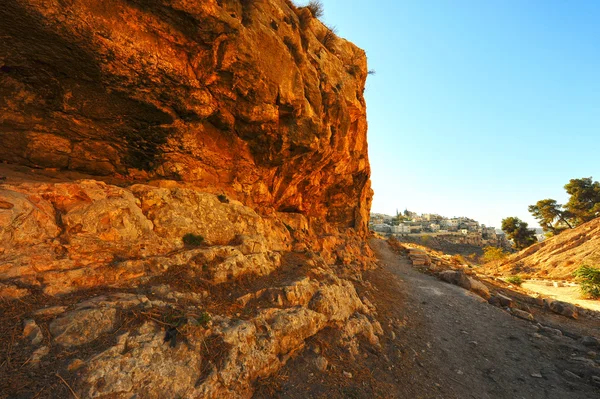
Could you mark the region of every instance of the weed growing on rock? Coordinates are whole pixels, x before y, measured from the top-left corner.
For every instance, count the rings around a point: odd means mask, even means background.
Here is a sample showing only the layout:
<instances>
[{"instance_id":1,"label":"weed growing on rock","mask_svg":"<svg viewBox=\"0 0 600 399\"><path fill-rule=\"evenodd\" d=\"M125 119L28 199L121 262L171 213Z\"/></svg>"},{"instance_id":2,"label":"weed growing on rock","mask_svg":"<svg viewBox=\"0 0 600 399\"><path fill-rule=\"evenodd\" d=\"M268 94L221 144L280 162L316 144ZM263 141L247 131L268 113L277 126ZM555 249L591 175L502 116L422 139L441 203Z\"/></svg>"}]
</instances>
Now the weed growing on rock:
<instances>
[{"instance_id":1,"label":"weed growing on rock","mask_svg":"<svg viewBox=\"0 0 600 399\"><path fill-rule=\"evenodd\" d=\"M329 50L332 51L336 40L337 40L336 28L334 27L328 27L328 28L323 36L321 40L322 44Z\"/></svg>"},{"instance_id":2,"label":"weed growing on rock","mask_svg":"<svg viewBox=\"0 0 600 399\"><path fill-rule=\"evenodd\" d=\"M202 312L196 319L196 321L198 324L203 326L207 324L211 321L211 319L210 315L206 312Z\"/></svg>"},{"instance_id":3,"label":"weed growing on rock","mask_svg":"<svg viewBox=\"0 0 600 399\"><path fill-rule=\"evenodd\" d=\"M203 236L191 233L189 233L184 235L182 239L184 244L185 245L189 247L197 247L201 245L204 241L204 237Z\"/></svg>"},{"instance_id":4,"label":"weed growing on rock","mask_svg":"<svg viewBox=\"0 0 600 399\"><path fill-rule=\"evenodd\" d=\"M311 0L306 6L313 16L313 17L318 18L322 17L324 13L323 3L319 0Z\"/></svg>"},{"instance_id":5,"label":"weed growing on rock","mask_svg":"<svg viewBox=\"0 0 600 399\"><path fill-rule=\"evenodd\" d=\"M600 298L600 269L586 265L581 265L573 274L577 280L580 284L580 288L583 294L588 297L595 299Z\"/></svg>"}]
</instances>

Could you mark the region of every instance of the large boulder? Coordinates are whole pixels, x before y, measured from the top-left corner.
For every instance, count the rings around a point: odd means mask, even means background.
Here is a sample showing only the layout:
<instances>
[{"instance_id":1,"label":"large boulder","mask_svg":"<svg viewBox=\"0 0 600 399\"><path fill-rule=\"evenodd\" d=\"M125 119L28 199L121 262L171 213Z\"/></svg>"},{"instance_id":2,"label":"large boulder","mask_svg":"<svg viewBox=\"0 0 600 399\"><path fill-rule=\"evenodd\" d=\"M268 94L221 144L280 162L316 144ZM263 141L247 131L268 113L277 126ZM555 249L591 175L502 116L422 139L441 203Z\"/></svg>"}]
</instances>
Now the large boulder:
<instances>
[{"instance_id":1,"label":"large boulder","mask_svg":"<svg viewBox=\"0 0 600 399\"><path fill-rule=\"evenodd\" d=\"M547 298L544 298L544 306L549 309L555 313L568 317L575 319L579 318L578 317L578 310L576 306L570 303L565 302L551 299Z\"/></svg>"}]
</instances>

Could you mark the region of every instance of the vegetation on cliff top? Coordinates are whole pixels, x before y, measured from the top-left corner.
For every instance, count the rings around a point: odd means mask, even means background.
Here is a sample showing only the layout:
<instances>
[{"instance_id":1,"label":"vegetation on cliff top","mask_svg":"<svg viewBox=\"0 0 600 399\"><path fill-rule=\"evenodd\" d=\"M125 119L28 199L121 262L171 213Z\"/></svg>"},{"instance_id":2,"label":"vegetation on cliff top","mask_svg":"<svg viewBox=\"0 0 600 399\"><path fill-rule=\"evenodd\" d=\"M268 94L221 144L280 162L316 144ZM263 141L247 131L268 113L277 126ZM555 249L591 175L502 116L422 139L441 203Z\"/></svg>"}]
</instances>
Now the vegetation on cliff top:
<instances>
[{"instance_id":1,"label":"vegetation on cliff top","mask_svg":"<svg viewBox=\"0 0 600 399\"><path fill-rule=\"evenodd\" d=\"M564 187L566 191L570 196L569 201L564 205L558 204L556 200L552 199L546 199L538 201L535 205L530 205L528 209L531 214L538 220L543 230L551 235L555 235L567 229L571 229L579 225L587 222L599 216L600 214L600 182L594 181L590 178L572 179Z\"/></svg>"}]
</instances>

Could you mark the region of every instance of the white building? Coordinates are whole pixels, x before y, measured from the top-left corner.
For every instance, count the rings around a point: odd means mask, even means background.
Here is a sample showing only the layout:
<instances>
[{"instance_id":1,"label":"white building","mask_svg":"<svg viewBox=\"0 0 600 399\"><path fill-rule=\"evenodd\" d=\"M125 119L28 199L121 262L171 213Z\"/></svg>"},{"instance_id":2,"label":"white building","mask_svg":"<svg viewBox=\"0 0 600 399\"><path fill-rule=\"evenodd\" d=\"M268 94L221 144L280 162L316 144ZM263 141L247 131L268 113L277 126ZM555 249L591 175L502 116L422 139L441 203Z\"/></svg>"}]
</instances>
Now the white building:
<instances>
[{"instance_id":1,"label":"white building","mask_svg":"<svg viewBox=\"0 0 600 399\"><path fill-rule=\"evenodd\" d=\"M392 233L397 234L409 234L410 232L410 226L406 225L401 223L400 225L394 226L391 227L392 231Z\"/></svg>"},{"instance_id":2,"label":"white building","mask_svg":"<svg viewBox=\"0 0 600 399\"><path fill-rule=\"evenodd\" d=\"M377 224L373 225L373 230L377 232L386 233L390 233L391 231L392 226L388 225L383 223L384 224Z\"/></svg>"}]
</instances>

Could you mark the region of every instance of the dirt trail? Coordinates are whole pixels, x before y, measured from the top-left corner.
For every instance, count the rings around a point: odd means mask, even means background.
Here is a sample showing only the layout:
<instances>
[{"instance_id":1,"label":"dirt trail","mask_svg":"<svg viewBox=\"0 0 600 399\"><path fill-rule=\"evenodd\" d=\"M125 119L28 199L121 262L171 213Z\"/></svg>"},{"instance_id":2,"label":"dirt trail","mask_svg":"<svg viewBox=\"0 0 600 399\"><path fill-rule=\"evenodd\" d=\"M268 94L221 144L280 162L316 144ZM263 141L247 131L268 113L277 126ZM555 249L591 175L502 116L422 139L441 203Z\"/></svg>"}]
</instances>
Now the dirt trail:
<instances>
[{"instance_id":1,"label":"dirt trail","mask_svg":"<svg viewBox=\"0 0 600 399\"><path fill-rule=\"evenodd\" d=\"M429 338L429 342L422 342L423 356L431 359L445 385L462 398L599 398L600 386L594 386L590 375L600 375L600 365L574 358L585 357L590 350L567 337L550 337L539 334L535 324L516 318L496 307L489 305L480 298L456 286L444 283L433 277L420 273L412 268L406 259L394 254L383 240L372 240L371 245L381 262L383 268L403 280L401 285L407 296L405 305L413 318L422 322L423 336ZM580 375L580 379L564 371Z\"/></svg>"},{"instance_id":2,"label":"dirt trail","mask_svg":"<svg viewBox=\"0 0 600 399\"><path fill-rule=\"evenodd\" d=\"M370 243L379 260L379 269L364 273L364 284L356 284L360 294L366 296L377 308L377 317L385 333L380 339L381 347L374 347L361 342L359 356L353 357L336 348L335 338L324 332L309 340L305 352L289 361L279 375L258 383L255 398L367 398L516 399L559 399L600 398L600 377L596 383L592 376L600 376L599 349L587 347L555 330L541 330L536 324L516 318L499 308L492 306L476 295L413 269L407 258L393 253L386 241L373 239ZM315 345L321 347L319 353L330 362L325 372L313 365ZM321 344L329 340L330 346Z\"/></svg>"}]
</instances>

